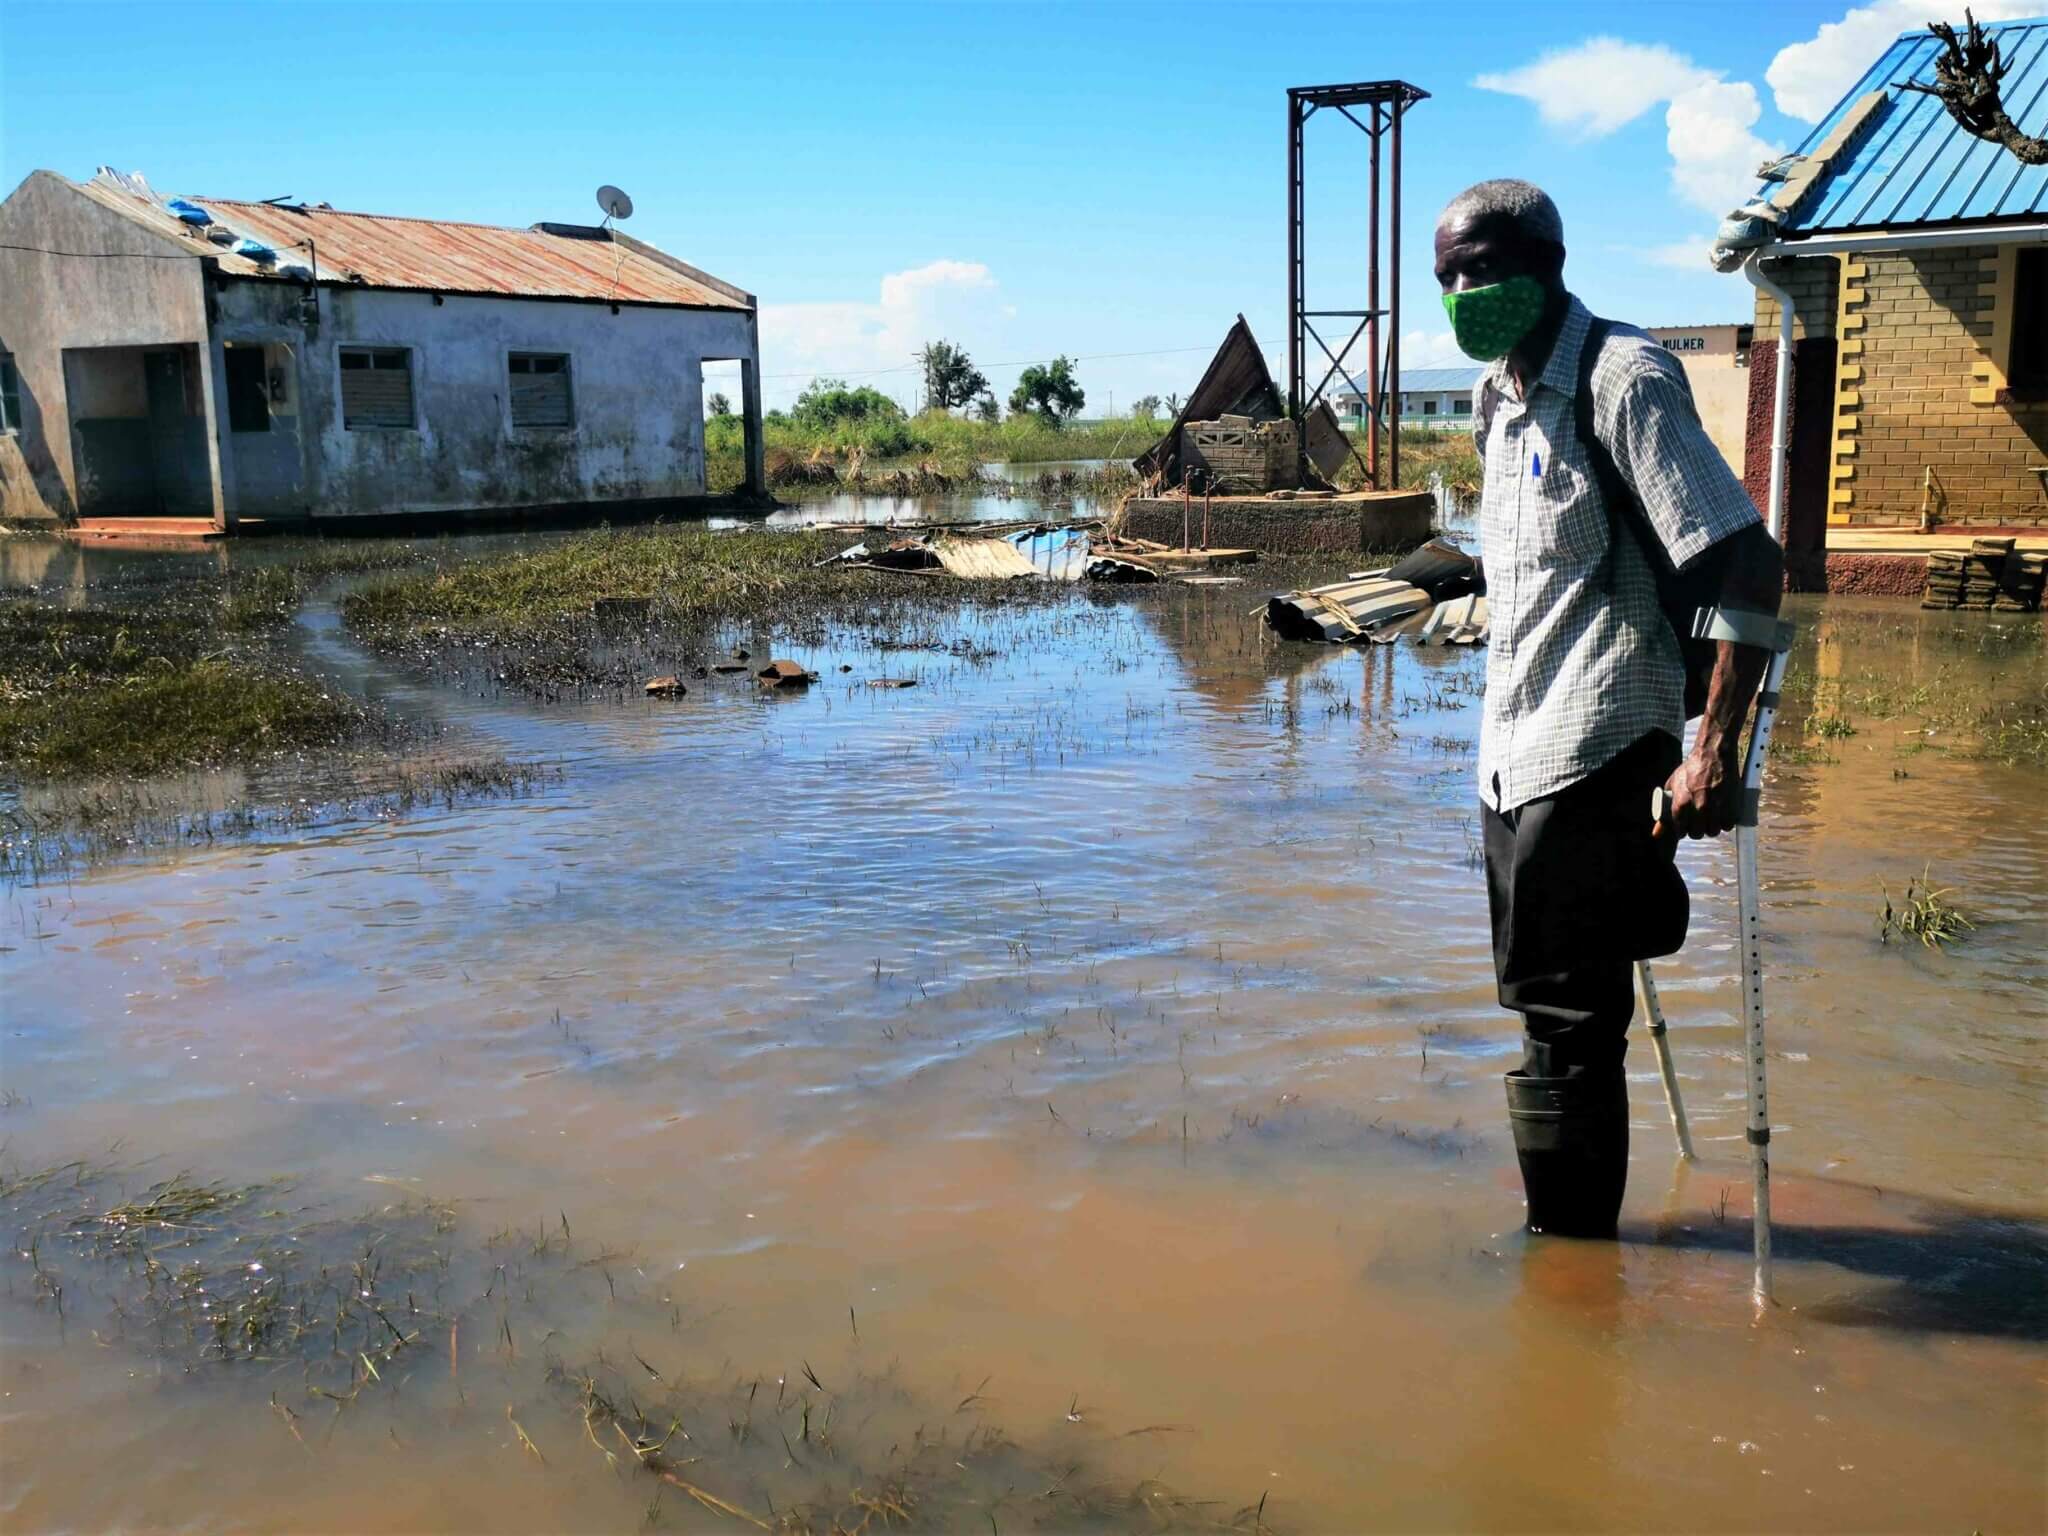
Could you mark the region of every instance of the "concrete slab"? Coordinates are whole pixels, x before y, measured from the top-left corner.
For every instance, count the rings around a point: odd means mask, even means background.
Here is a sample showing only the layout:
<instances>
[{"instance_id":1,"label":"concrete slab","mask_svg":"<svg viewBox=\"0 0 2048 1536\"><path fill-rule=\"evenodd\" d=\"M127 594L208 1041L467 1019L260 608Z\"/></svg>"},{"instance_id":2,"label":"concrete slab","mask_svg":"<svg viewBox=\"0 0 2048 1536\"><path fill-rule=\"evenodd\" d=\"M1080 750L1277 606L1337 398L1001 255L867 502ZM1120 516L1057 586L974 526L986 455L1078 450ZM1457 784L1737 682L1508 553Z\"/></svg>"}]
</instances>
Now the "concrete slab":
<instances>
[{"instance_id":1,"label":"concrete slab","mask_svg":"<svg viewBox=\"0 0 2048 1536\"><path fill-rule=\"evenodd\" d=\"M2012 537L2016 551L2048 551L2048 530L2015 528L1944 528L1925 534L1909 529L1835 527L1827 531L1826 547L1829 554L1923 556L1936 552L1967 553L1976 538Z\"/></svg>"},{"instance_id":2,"label":"concrete slab","mask_svg":"<svg viewBox=\"0 0 2048 1536\"><path fill-rule=\"evenodd\" d=\"M1265 496L1216 496L1205 505L1200 496L1190 496L1185 504L1178 495L1127 500L1116 531L1130 537L1154 540L1172 546L1223 546L1277 553L1344 553L1412 547L1427 538L1437 512L1434 497L1427 491L1351 492L1323 499L1276 499Z\"/></svg>"},{"instance_id":3,"label":"concrete slab","mask_svg":"<svg viewBox=\"0 0 2048 1536\"><path fill-rule=\"evenodd\" d=\"M164 516L86 518L54 530L65 538L83 542L116 542L128 545L164 544L169 545L195 544L221 539L224 532L208 519Z\"/></svg>"}]
</instances>

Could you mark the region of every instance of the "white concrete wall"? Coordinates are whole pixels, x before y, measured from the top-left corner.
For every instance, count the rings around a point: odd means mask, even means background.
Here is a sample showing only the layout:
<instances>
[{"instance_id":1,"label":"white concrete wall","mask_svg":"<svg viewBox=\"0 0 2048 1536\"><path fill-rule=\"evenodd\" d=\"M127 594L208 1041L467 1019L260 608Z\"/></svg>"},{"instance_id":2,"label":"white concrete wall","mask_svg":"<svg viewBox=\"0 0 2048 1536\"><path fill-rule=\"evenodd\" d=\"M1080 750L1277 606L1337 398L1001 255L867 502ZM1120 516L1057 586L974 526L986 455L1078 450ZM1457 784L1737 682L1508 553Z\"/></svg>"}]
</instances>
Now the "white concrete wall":
<instances>
[{"instance_id":1,"label":"white concrete wall","mask_svg":"<svg viewBox=\"0 0 2048 1536\"><path fill-rule=\"evenodd\" d=\"M41 171L31 174L0 206L0 288L0 350L13 353L21 382L22 425L18 434L0 432L0 517L24 520L68 518L78 513L79 489L63 356L65 349L203 344L207 333L205 289L198 257L86 197L62 177Z\"/></svg>"},{"instance_id":2,"label":"white concrete wall","mask_svg":"<svg viewBox=\"0 0 2048 1536\"><path fill-rule=\"evenodd\" d=\"M218 370L221 340L286 342L295 356L302 477L294 506L271 473L263 477L262 505L235 506L239 515L376 515L699 496L705 493L701 367L705 358L752 358L749 316L741 311L699 311L570 301L490 298L321 287L320 324L309 332L301 324L302 284L228 279L221 283L214 352ZM415 429L348 430L341 418L339 348L357 344L403 347L411 351ZM576 424L567 430L514 429L509 414L507 360L513 350L568 353Z\"/></svg>"}]
</instances>

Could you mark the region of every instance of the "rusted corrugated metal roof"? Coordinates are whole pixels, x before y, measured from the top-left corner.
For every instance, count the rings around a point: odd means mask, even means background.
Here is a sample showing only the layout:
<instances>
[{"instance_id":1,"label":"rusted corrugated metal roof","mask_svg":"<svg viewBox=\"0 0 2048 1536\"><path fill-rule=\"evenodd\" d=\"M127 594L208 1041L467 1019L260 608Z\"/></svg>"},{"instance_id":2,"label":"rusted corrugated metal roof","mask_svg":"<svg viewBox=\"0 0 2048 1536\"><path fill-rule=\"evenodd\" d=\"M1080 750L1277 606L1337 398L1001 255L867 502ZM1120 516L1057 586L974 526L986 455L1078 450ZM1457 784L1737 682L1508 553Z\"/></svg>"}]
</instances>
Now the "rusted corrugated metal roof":
<instances>
[{"instance_id":1,"label":"rusted corrugated metal roof","mask_svg":"<svg viewBox=\"0 0 2048 1536\"><path fill-rule=\"evenodd\" d=\"M201 255L215 259L224 274L253 277L305 276L317 253L317 278L324 283L444 293L595 300L736 310L753 307L745 292L617 231L570 224L545 224L529 229L346 212L323 207L190 197L233 235L250 237L277 252L275 265L240 256L177 219L140 178L101 177L75 185L86 195ZM291 265L301 269L296 275L278 270Z\"/></svg>"},{"instance_id":2,"label":"rusted corrugated metal roof","mask_svg":"<svg viewBox=\"0 0 2048 1536\"><path fill-rule=\"evenodd\" d=\"M737 290L614 231L563 224L523 229L208 198L191 199L227 225L286 253L303 254L306 240L316 246L320 278L362 282L363 286L454 293L577 298L729 309L749 308Z\"/></svg>"}]
</instances>

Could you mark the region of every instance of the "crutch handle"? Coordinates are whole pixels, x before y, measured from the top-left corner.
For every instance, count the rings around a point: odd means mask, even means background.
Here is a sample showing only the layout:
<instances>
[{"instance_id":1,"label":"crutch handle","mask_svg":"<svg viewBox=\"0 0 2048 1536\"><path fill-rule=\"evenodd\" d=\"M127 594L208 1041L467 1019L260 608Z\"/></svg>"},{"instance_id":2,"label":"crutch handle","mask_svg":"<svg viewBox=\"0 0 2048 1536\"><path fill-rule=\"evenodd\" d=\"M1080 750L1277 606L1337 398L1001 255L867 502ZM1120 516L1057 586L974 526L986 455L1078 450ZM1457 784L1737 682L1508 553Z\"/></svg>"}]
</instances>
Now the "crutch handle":
<instances>
[{"instance_id":1,"label":"crutch handle","mask_svg":"<svg viewBox=\"0 0 2048 1536\"><path fill-rule=\"evenodd\" d=\"M1651 793L1652 836L1659 838L1663 836L1672 814L1673 798L1668 788L1661 785L1654 788Z\"/></svg>"}]
</instances>

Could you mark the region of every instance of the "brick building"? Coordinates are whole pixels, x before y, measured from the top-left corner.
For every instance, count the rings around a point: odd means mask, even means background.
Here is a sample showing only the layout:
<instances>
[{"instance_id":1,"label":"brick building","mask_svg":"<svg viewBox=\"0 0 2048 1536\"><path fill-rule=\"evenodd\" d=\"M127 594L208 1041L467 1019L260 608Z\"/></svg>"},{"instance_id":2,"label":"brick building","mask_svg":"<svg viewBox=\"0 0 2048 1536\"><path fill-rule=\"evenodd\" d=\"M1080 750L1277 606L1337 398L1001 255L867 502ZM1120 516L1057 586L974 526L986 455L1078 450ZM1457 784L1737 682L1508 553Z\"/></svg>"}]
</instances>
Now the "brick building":
<instances>
[{"instance_id":1,"label":"brick building","mask_svg":"<svg viewBox=\"0 0 2048 1536\"><path fill-rule=\"evenodd\" d=\"M1924 31L1900 37L1747 206L1723 224L1719 266L1749 265L1758 284L1744 468L1753 495L1763 504L1768 484L1780 313L1769 284L1788 292L1794 313L1784 533L1796 575L1811 583L1843 547L1870 541L1840 536L1869 530L2048 529L2048 170L1962 128L1935 97L1907 88L1932 82L1945 45ZM2002 87L2007 107L2023 134L2048 134L2048 20L1985 26L2011 67Z\"/></svg>"}]
</instances>

